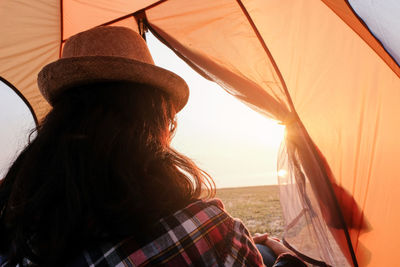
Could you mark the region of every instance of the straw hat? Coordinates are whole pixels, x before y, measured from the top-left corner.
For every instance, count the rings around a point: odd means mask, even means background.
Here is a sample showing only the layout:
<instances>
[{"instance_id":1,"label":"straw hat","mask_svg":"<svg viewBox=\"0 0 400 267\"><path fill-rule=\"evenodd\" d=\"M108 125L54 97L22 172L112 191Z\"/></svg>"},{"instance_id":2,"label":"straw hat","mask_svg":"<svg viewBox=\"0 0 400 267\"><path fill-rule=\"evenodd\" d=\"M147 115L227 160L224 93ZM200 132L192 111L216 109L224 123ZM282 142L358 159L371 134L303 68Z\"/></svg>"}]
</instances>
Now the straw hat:
<instances>
[{"instance_id":1,"label":"straw hat","mask_svg":"<svg viewBox=\"0 0 400 267\"><path fill-rule=\"evenodd\" d=\"M189 94L188 86L183 79L174 73L159 67L155 66L147 46L142 37L137 33L128 28L107 26L94 28L71 37L66 41L61 58L45 66L38 74L38 85L41 92L45 99L52 105L60 93L75 86L99 82L116 81L123 81L149 85L150 86L165 91L171 96L177 111L181 110L187 102Z\"/></svg>"}]
</instances>

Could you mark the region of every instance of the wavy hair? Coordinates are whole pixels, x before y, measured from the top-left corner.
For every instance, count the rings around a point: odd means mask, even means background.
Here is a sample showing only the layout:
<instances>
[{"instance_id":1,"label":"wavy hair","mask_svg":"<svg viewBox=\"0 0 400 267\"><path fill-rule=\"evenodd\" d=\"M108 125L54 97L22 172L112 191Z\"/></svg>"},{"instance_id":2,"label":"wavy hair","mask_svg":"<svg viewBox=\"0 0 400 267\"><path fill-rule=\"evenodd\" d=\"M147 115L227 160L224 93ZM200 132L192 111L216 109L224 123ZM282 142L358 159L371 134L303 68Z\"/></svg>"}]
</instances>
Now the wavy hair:
<instances>
[{"instance_id":1,"label":"wavy hair","mask_svg":"<svg viewBox=\"0 0 400 267\"><path fill-rule=\"evenodd\" d=\"M214 195L215 187L212 179L189 159L170 147L170 142L176 126L174 105L166 93L144 85L124 83L99 83L70 89L60 97L50 112L36 130L36 136L16 159L0 185L0 252L14 263L20 263L24 258L41 265L54 265L80 252L89 246L145 232L149 225L202 197L210 197Z\"/></svg>"}]
</instances>

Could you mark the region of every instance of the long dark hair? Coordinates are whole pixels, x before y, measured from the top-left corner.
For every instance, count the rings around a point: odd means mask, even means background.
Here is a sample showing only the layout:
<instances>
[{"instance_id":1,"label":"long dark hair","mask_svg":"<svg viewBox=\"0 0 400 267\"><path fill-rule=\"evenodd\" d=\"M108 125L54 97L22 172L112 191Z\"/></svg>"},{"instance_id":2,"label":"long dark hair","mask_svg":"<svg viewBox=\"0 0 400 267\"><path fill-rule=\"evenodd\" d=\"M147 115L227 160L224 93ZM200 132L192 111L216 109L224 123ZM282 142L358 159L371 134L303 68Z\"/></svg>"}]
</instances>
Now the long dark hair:
<instances>
[{"instance_id":1,"label":"long dark hair","mask_svg":"<svg viewBox=\"0 0 400 267\"><path fill-rule=\"evenodd\" d=\"M117 239L143 232L150 225L162 217L172 213L207 193L211 197L215 191L212 179L197 167L191 160L170 148L170 140L176 126L174 105L166 93L144 85L124 83L100 83L70 89L59 98L52 110L36 130L36 136L14 162L0 186L0 254L6 255L14 264L25 258L42 265L51 265L82 251L85 247L110 239Z\"/></svg>"}]
</instances>

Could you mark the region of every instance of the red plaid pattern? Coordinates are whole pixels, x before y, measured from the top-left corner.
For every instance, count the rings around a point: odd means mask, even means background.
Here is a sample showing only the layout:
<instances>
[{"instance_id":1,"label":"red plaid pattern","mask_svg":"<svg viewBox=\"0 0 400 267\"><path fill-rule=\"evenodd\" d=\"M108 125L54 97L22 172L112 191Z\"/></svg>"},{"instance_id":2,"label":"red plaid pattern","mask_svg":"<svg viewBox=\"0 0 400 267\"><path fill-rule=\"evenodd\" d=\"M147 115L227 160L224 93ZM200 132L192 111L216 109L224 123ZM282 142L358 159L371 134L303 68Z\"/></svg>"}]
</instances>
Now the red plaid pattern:
<instances>
[{"instance_id":1,"label":"red plaid pattern","mask_svg":"<svg viewBox=\"0 0 400 267\"><path fill-rule=\"evenodd\" d=\"M241 221L233 218L224 211L222 203L218 200L207 202L199 200L169 216L160 220L154 231L143 238L129 238L117 244L106 244L98 248L85 251L82 256L72 262L67 266L94 266L98 267L107 266L204 266L263 266L262 258L251 238L248 231Z\"/></svg>"}]
</instances>

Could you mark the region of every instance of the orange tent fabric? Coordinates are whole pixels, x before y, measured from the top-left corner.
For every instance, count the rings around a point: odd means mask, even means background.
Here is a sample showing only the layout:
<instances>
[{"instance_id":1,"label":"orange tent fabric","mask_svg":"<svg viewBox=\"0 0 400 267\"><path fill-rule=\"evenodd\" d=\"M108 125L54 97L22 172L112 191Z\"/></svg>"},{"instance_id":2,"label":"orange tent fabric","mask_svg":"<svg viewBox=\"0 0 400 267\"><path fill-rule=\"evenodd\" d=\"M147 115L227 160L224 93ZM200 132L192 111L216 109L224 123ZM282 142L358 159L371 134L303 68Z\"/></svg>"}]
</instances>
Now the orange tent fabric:
<instances>
[{"instance_id":1,"label":"orange tent fabric","mask_svg":"<svg viewBox=\"0 0 400 267\"><path fill-rule=\"evenodd\" d=\"M124 25L139 31L145 26L203 76L218 83L227 91L265 115L283 122L287 127L286 145L282 150L278 168L286 168L290 175L281 179L281 196L286 222L285 242L315 266L323 262L333 266L358 265L363 266L392 265L400 242L400 230L395 226L400 214L396 206L400 199L396 191L400 184L397 173L400 161L395 152L400 151L400 143L396 138L399 131L400 109L397 104L400 94L400 68L354 12L346 0L241 0L224 0L112 1L22 1L2 0L0 6L0 76L16 87L28 101L40 120L50 109L36 88L36 75L45 64L58 58L64 41L71 35L98 25Z\"/></svg>"}]
</instances>

